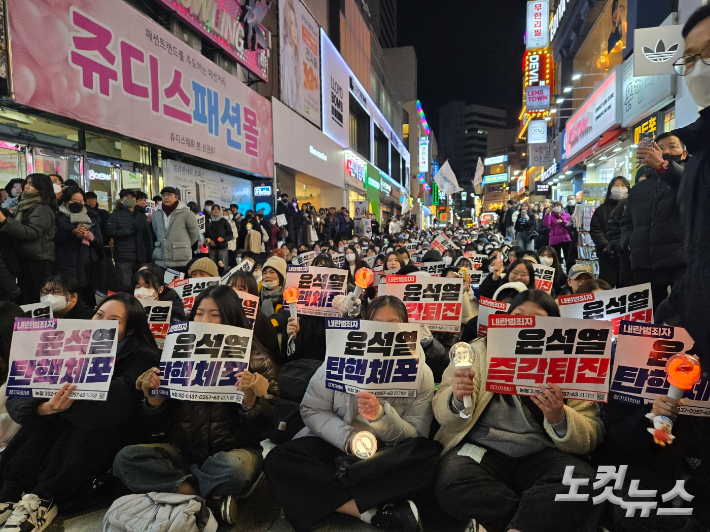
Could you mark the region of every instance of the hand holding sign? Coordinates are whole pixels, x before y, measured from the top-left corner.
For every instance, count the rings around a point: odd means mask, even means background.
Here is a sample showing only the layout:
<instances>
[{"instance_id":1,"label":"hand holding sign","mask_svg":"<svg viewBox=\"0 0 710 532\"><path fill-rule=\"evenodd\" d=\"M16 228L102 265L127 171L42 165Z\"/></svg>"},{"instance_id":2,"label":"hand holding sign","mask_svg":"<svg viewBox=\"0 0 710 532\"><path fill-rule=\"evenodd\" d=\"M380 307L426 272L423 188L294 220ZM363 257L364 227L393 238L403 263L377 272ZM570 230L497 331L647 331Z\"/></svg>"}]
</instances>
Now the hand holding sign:
<instances>
[{"instance_id":1,"label":"hand holding sign","mask_svg":"<svg viewBox=\"0 0 710 532\"><path fill-rule=\"evenodd\" d=\"M456 369L451 385L453 393L457 400L464 403L465 409L470 409L472 405L472 395L474 391L473 381L474 373L470 370L475 358L475 354L472 347L467 342L458 342L450 349L450 358Z\"/></svg>"},{"instance_id":2,"label":"hand holding sign","mask_svg":"<svg viewBox=\"0 0 710 532\"><path fill-rule=\"evenodd\" d=\"M268 389L268 380L259 373L252 373L247 370L236 374L238 380L236 386L237 390L243 392L244 396L242 403L242 406L246 408L250 408L254 406L257 398L267 395Z\"/></svg>"},{"instance_id":3,"label":"hand holding sign","mask_svg":"<svg viewBox=\"0 0 710 532\"><path fill-rule=\"evenodd\" d=\"M358 412L369 421L376 421L381 415L383 408L376 396L368 392L360 392L357 394L358 404Z\"/></svg>"},{"instance_id":4,"label":"hand holding sign","mask_svg":"<svg viewBox=\"0 0 710 532\"><path fill-rule=\"evenodd\" d=\"M532 395L531 399L540 409L543 413L545 418L552 424L559 424L564 418L564 403L562 398L563 392L556 384L550 384L551 390L543 386L538 386L539 390L538 395Z\"/></svg>"},{"instance_id":5,"label":"hand holding sign","mask_svg":"<svg viewBox=\"0 0 710 532\"><path fill-rule=\"evenodd\" d=\"M70 397L72 393L76 390L77 386L66 383L55 394L50 400L42 403L37 408L38 413L43 416L59 413L65 411L71 407L74 401Z\"/></svg>"},{"instance_id":6,"label":"hand holding sign","mask_svg":"<svg viewBox=\"0 0 710 532\"><path fill-rule=\"evenodd\" d=\"M136 388L140 391L142 391L149 404L153 406L158 406L165 401L166 397L162 396L151 396L148 390L158 390L160 386L160 369L154 367L142 374L136 381Z\"/></svg>"}]
</instances>

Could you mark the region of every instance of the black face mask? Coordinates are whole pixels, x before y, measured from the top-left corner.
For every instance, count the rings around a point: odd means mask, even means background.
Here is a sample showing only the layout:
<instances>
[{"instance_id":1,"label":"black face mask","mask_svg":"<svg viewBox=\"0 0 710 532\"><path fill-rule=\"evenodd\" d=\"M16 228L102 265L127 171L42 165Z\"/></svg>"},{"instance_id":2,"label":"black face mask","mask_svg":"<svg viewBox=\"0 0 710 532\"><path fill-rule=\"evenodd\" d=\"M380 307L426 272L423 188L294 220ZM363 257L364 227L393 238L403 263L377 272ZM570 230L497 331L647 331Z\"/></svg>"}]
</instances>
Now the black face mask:
<instances>
[{"instance_id":1,"label":"black face mask","mask_svg":"<svg viewBox=\"0 0 710 532\"><path fill-rule=\"evenodd\" d=\"M84 207L84 205L77 203L69 203L68 202L67 207L72 213L78 213L82 211Z\"/></svg>"},{"instance_id":2,"label":"black face mask","mask_svg":"<svg viewBox=\"0 0 710 532\"><path fill-rule=\"evenodd\" d=\"M683 154L679 155L663 154L663 159L670 162L680 163L682 162Z\"/></svg>"}]
</instances>

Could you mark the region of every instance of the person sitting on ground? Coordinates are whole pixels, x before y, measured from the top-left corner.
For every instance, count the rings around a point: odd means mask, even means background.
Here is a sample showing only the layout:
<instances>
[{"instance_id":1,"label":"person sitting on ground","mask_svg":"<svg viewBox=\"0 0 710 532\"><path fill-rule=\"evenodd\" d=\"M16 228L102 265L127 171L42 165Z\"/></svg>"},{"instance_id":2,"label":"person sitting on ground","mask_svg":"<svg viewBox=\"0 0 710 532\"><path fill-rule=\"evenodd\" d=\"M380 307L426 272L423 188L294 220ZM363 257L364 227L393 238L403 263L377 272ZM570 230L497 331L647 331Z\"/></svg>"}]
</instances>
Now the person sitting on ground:
<instances>
[{"instance_id":1,"label":"person sitting on ground","mask_svg":"<svg viewBox=\"0 0 710 532\"><path fill-rule=\"evenodd\" d=\"M591 266L584 264L577 263L570 268L567 282L567 286L559 295L570 295L578 293L578 289L588 280L597 278Z\"/></svg>"},{"instance_id":2,"label":"person sitting on ground","mask_svg":"<svg viewBox=\"0 0 710 532\"><path fill-rule=\"evenodd\" d=\"M196 278L219 277L219 273L217 263L206 257L202 257L192 262L192 263L188 268L188 278Z\"/></svg>"},{"instance_id":3,"label":"person sitting on ground","mask_svg":"<svg viewBox=\"0 0 710 532\"><path fill-rule=\"evenodd\" d=\"M94 309L85 304L79 293L79 284L75 278L63 275L57 275L48 278L40 291L40 302L49 304L55 319L91 319L94 315Z\"/></svg>"},{"instance_id":4,"label":"person sitting on ground","mask_svg":"<svg viewBox=\"0 0 710 532\"><path fill-rule=\"evenodd\" d=\"M521 282L526 285L531 289L535 289L535 278L534 269L531 262L521 258L512 263L505 274L503 272L502 261L498 260L494 261L491 267L493 271L484 280L481 284L479 290L479 295L491 299L493 298L496 291L504 284L510 282Z\"/></svg>"},{"instance_id":5,"label":"person sitting on ground","mask_svg":"<svg viewBox=\"0 0 710 532\"><path fill-rule=\"evenodd\" d=\"M143 300L164 301L171 301L171 322L177 322L186 321L184 306L182 300L175 291L160 283L153 273L147 269L140 269L133 277L132 282L134 289L134 296L139 299ZM163 293L170 291L175 295L169 294L162 300Z\"/></svg>"}]
</instances>

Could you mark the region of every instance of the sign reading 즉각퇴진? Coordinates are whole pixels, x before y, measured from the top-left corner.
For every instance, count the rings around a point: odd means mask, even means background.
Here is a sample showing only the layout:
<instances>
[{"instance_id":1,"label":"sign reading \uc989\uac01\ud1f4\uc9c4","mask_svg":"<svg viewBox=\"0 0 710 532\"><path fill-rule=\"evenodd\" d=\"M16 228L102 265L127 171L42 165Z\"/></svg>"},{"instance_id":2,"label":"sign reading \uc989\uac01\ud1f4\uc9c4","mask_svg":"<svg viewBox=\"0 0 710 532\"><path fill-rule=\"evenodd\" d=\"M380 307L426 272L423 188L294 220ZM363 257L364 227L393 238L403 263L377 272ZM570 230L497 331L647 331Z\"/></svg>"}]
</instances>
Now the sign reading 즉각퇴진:
<instances>
[{"instance_id":1,"label":"sign reading \uc989\uac01\ud1f4\uc9c4","mask_svg":"<svg viewBox=\"0 0 710 532\"><path fill-rule=\"evenodd\" d=\"M427 325L432 331L453 332L460 332L463 290L463 280L459 278L446 278L426 276L400 275L387 275L384 287L384 295L390 295L398 298L406 305L409 321Z\"/></svg>"},{"instance_id":2,"label":"sign reading \uc989\uac01\ud1f4\uc9c4","mask_svg":"<svg viewBox=\"0 0 710 532\"><path fill-rule=\"evenodd\" d=\"M371 393L380 397L416 397L418 373L422 362L418 355L420 327L416 324L387 323L374 321L339 319L326 319L326 348L325 372L326 388L351 394L356 394L362 391Z\"/></svg>"},{"instance_id":3,"label":"sign reading \uc989\uac01\ud1f4\uc9c4","mask_svg":"<svg viewBox=\"0 0 710 532\"><path fill-rule=\"evenodd\" d=\"M118 322L114 320L89 320L16 318L13 330L6 395L50 399L66 384L78 386L71 396L72 399L105 401L108 396L111 378L114 370L118 338Z\"/></svg>"}]
</instances>

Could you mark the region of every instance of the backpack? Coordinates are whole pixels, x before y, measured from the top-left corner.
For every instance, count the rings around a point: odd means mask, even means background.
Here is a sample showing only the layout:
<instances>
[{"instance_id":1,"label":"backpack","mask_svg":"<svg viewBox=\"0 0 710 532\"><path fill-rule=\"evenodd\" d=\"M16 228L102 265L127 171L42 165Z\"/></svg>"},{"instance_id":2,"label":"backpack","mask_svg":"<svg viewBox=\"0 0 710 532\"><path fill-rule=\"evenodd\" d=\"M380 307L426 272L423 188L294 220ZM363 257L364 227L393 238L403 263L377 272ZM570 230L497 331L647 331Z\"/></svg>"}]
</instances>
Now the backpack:
<instances>
[{"instance_id":1,"label":"backpack","mask_svg":"<svg viewBox=\"0 0 710 532\"><path fill-rule=\"evenodd\" d=\"M215 518L199 496L168 493L151 492L147 494L132 494L117 499L111 506L104 517L103 524L103 532L217 532L218 525Z\"/></svg>"},{"instance_id":2,"label":"backpack","mask_svg":"<svg viewBox=\"0 0 710 532\"><path fill-rule=\"evenodd\" d=\"M287 363L282 366L277 376L279 395L278 428L270 434L269 439L276 444L291 440L305 425L300 414L300 405L311 379L323 362L322 360L306 359L299 359Z\"/></svg>"}]
</instances>

